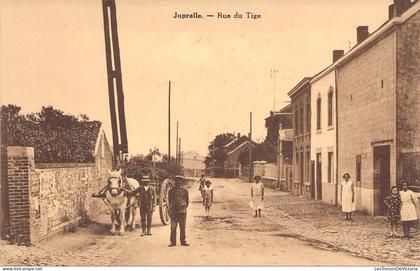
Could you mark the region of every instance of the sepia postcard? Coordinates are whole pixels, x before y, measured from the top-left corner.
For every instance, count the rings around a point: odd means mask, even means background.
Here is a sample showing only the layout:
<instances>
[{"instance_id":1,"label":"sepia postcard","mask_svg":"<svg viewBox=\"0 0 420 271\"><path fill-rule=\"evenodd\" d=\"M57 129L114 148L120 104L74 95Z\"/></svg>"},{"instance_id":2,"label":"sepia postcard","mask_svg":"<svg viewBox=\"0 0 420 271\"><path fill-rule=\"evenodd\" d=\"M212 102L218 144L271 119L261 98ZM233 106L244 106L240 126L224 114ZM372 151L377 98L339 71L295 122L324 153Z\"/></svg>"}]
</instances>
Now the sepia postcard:
<instances>
[{"instance_id":1,"label":"sepia postcard","mask_svg":"<svg viewBox=\"0 0 420 271\"><path fill-rule=\"evenodd\" d=\"M0 99L1 103L0 266L5 270L38 270L63 267L186 267L255 266L310 269L328 267L380 270L419 270L420 257L420 0L243 0L197 1L142 0L1 0L0 5Z\"/></svg>"}]
</instances>

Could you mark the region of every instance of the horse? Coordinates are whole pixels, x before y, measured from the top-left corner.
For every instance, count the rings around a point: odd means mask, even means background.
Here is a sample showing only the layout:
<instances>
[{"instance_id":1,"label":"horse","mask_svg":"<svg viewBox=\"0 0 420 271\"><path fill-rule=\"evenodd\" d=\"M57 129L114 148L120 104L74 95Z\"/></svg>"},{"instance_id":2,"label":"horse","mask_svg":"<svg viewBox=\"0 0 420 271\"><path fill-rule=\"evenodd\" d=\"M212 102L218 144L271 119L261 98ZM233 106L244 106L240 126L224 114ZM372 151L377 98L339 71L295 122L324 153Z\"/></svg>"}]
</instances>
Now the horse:
<instances>
[{"instance_id":1,"label":"horse","mask_svg":"<svg viewBox=\"0 0 420 271\"><path fill-rule=\"evenodd\" d=\"M130 230L135 231L136 227L135 223L137 214L138 204L138 198L135 196L130 196L130 192L132 192L139 187L139 183L135 179L131 178L125 178L125 182L119 171L118 173L113 172L109 178L108 181L107 189L104 200L110 210L112 223L111 228L111 233L115 234L116 227L116 223L119 222L119 234L122 235L124 234L126 225L129 225Z\"/></svg>"}]
</instances>

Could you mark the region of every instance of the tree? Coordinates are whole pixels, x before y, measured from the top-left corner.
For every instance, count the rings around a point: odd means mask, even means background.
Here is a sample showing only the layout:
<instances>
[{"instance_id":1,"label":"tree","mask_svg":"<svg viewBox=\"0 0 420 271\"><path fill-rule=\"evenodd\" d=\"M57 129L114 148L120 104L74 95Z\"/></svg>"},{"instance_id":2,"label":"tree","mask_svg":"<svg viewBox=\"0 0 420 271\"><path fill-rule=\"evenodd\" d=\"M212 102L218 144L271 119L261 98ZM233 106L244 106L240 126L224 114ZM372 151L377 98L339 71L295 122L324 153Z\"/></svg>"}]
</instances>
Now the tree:
<instances>
[{"instance_id":1,"label":"tree","mask_svg":"<svg viewBox=\"0 0 420 271\"><path fill-rule=\"evenodd\" d=\"M53 108L52 106L42 107L38 113L21 114L21 108L15 105L1 106L1 144L4 146L30 146L34 147L35 153L35 161L39 163L52 163L50 162L63 163L74 162L79 163L94 162L93 151L94 145L99 132L100 122L96 121L88 121L87 115L82 115L80 120L73 115L65 114L61 110Z\"/></svg>"}]
</instances>

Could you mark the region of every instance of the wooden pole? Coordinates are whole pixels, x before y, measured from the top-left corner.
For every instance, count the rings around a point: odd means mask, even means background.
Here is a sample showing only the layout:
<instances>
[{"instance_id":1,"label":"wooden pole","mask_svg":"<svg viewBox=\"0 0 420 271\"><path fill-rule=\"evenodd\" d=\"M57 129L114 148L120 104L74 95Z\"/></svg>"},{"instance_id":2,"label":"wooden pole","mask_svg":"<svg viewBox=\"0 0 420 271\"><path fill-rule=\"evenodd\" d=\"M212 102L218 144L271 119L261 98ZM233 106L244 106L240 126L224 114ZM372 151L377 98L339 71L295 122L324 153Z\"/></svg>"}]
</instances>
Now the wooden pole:
<instances>
[{"instance_id":1,"label":"wooden pole","mask_svg":"<svg viewBox=\"0 0 420 271\"><path fill-rule=\"evenodd\" d=\"M168 101L168 164L171 164L171 81L169 81Z\"/></svg>"},{"instance_id":2,"label":"wooden pole","mask_svg":"<svg viewBox=\"0 0 420 271\"><path fill-rule=\"evenodd\" d=\"M178 150L179 156L179 164L181 164L182 157L181 152L181 138L179 138L178 148L180 149Z\"/></svg>"},{"instance_id":3,"label":"wooden pole","mask_svg":"<svg viewBox=\"0 0 420 271\"><path fill-rule=\"evenodd\" d=\"M176 164L179 164L179 146L178 142L179 138L178 132L179 128L179 123L177 120L176 135Z\"/></svg>"},{"instance_id":4,"label":"wooden pole","mask_svg":"<svg viewBox=\"0 0 420 271\"><path fill-rule=\"evenodd\" d=\"M249 182L252 182L253 173L252 162L252 112L250 112L250 125L249 138L248 138L250 146L249 144Z\"/></svg>"}]
</instances>

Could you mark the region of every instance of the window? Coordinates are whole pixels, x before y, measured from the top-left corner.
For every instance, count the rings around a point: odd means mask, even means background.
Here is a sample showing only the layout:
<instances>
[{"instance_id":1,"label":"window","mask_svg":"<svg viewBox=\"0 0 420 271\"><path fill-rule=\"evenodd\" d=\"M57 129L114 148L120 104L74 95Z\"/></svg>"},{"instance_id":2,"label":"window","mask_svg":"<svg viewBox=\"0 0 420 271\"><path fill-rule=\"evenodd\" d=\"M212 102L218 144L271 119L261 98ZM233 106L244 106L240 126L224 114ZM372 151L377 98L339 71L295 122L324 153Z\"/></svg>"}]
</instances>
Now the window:
<instances>
[{"instance_id":1,"label":"window","mask_svg":"<svg viewBox=\"0 0 420 271\"><path fill-rule=\"evenodd\" d=\"M298 114L299 112L297 108L294 112L294 127L295 135L298 135L298 122L299 118Z\"/></svg>"},{"instance_id":2,"label":"window","mask_svg":"<svg viewBox=\"0 0 420 271\"><path fill-rule=\"evenodd\" d=\"M306 132L310 133L311 125L311 111L310 102L311 101L307 102L306 107Z\"/></svg>"},{"instance_id":3,"label":"window","mask_svg":"<svg viewBox=\"0 0 420 271\"><path fill-rule=\"evenodd\" d=\"M332 126L333 124L333 91L331 87L330 90L328 94L328 126Z\"/></svg>"},{"instance_id":4,"label":"window","mask_svg":"<svg viewBox=\"0 0 420 271\"><path fill-rule=\"evenodd\" d=\"M360 186L361 182L361 155L356 155L356 182L357 186Z\"/></svg>"},{"instance_id":5,"label":"window","mask_svg":"<svg viewBox=\"0 0 420 271\"><path fill-rule=\"evenodd\" d=\"M303 134L304 133L303 128L304 130L304 111L302 106L299 111L300 112L299 114L300 118L299 123L299 134Z\"/></svg>"},{"instance_id":6,"label":"window","mask_svg":"<svg viewBox=\"0 0 420 271\"><path fill-rule=\"evenodd\" d=\"M333 167L333 152L328 152L328 183L334 182L333 181L334 176Z\"/></svg>"},{"instance_id":7,"label":"window","mask_svg":"<svg viewBox=\"0 0 420 271\"><path fill-rule=\"evenodd\" d=\"M320 130L321 128L321 97L318 97L317 102L317 129Z\"/></svg>"}]
</instances>

